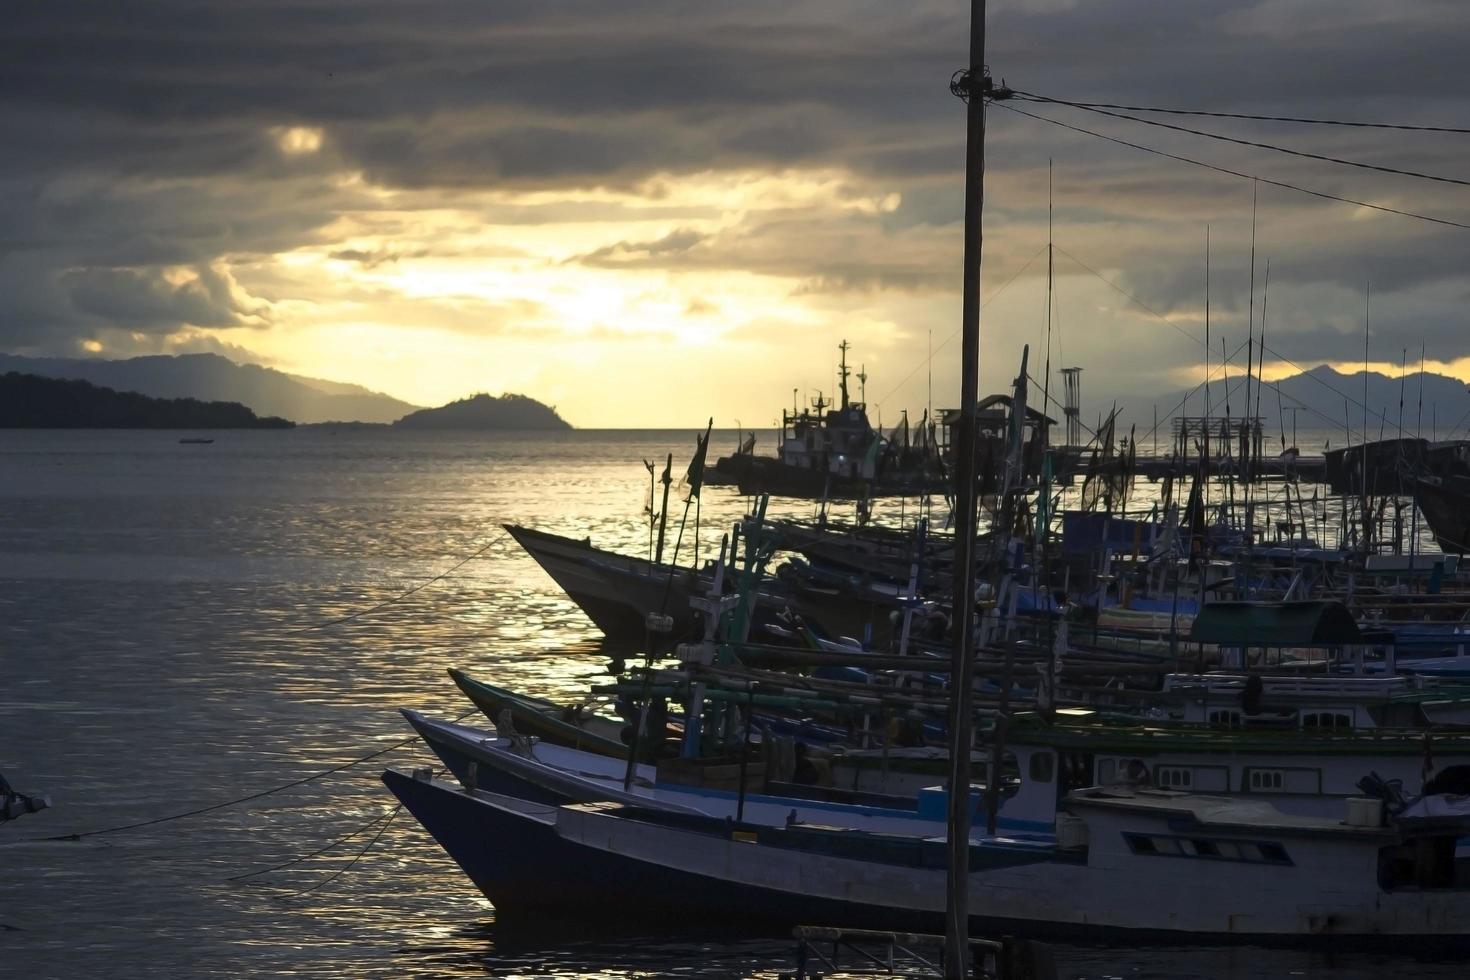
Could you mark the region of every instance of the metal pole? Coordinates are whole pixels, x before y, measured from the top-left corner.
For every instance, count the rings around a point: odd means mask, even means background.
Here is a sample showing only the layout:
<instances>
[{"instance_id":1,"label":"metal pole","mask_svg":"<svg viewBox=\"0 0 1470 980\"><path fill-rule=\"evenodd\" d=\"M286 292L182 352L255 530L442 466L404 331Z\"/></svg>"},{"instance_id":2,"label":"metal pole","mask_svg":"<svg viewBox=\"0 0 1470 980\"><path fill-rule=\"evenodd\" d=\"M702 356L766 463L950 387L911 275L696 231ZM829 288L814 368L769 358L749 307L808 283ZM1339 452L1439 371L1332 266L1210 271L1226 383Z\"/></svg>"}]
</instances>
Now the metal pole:
<instances>
[{"instance_id":1,"label":"metal pole","mask_svg":"<svg viewBox=\"0 0 1470 980\"><path fill-rule=\"evenodd\" d=\"M668 499L671 482L672 453L668 453L665 470L661 478L663 485L663 491L655 557L655 564L661 564L664 546Z\"/></svg>"},{"instance_id":2,"label":"metal pole","mask_svg":"<svg viewBox=\"0 0 1470 980\"><path fill-rule=\"evenodd\" d=\"M973 723L972 702L974 593L975 589L975 533L977 521L976 418L978 391L985 115L985 0L972 0L969 54L962 321L961 390L955 492L955 538L958 579L954 593L953 667L951 676L950 761L948 813L946 929L944 967L947 980L962 980L969 975L969 915L970 755Z\"/></svg>"}]
</instances>

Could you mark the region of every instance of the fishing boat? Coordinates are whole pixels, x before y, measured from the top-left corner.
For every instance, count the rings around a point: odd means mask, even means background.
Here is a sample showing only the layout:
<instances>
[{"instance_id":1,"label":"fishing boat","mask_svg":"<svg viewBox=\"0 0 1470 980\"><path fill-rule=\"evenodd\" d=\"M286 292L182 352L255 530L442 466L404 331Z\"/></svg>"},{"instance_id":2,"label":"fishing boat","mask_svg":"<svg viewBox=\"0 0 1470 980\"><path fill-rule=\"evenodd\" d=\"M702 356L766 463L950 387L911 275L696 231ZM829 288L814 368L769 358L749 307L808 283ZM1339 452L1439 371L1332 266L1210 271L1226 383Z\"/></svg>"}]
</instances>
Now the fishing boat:
<instances>
[{"instance_id":1,"label":"fishing boat","mask_svg":"<svg viewBox=\"0 0 1470 980\"><path fill-rule=\"evenodd\" d=\"M505 523L504 528L610 640L640 642L646 639L649 613L671 616L674 635L684 635L693 630L695 623L689 600L691 596L704 593L707 583L692 569L630 557L593 546L589 538L575 539Z\"/></svg>"},{"instance_id":2,"label":"fishing boat","mask_svg":"<svg viewBox=\"0 0 1470 980\"><path fill-rule=\"evenodd\" d=\"M1415 499L1440 548L1447 553L1461 555L1470 552L1470 476L1455 475L1451 476L1421 476L1415 480L1413 490Z\"/></svg>"},{"instance_id":3,"label":"fishing boat","mask_svg":"<svg viewBox=\"0 0 1470 980\"><path fill-rule=\"evenodd\" d=\"M807 409L784 410L776 457L766 457L743 451L717 460L713 468L717 484L735 483L743 496L767 493L779 496L818 499L866 499L882 496L942 493L946 483L941 463L931 449L916 453L888 440L870 423L863 398L851 399L847 380L853 373L845 361L849 346L845 340L839 346L841 357L838 370L840 398L832 404L820 393ZM866 373L859 369L858 378L865 385Z\"/></svg>"},{"instance_id":4,"label":"fishing boat","mask_svg":"<svg viewBox=\"0 0 1470 980\"><path fill-rule=\"evenodd\" d=\"M477 789L542 803L618 802L672 812L741 819L756 824L778 826L794 820L875 831L934 835L945 832L938 790L907 798L850 792L818 786L767 780L767 767L762 761L745 766L747 791L739 791L741 765L735 760L666 760L657 765L640 763L629 773L625 762L570 748L510 738L402 709L404 717L465 789Z\"/></svg>"},{"instance_id":5,"label":"fishing boat","mask_svg":"<svg viewBox=\"0 0 1470 980\"><path fill-rule=\"evenodd\" d=\"M456 668L449 668L448 673L460 690L493 724L504 725L507 714L516 732L537 737L551 744L583 749L601 756L625 758L628 750L621 738L623 721L594 713L586 704L564 705L516 693L481 681Z\"/></svg>"},{"instance_id":6,"label":"fishing boat","mask_svg":"<svg viewBox=\"0 0 1470 980\"><path fill-rule=\"evenodd\" d=\"M712 582L711 573L629 556L594 547L588 538L575 539L506 523L503 527L611 641L644 642L648 636L649 614L670 617L673 638L687 637L696 631L698 622L690 599L706 594ZM756 590L754 604L757 618L766 618L786 606L785 597L768 581Z\"/></svg>"},{"instance_id":7,"label":"fishing boat","mask_svg":"<svg viewBox=\"0 0 1470 980\"><path fill-rule=\"evenodd\" d=\"M1406 813L1385 818L1376 800L1355 801L1346 818L1287 815L1267 803L1157 789L1090 788L1067 796L1064 832L1052 842L986 836L969 844L969 925L1006 934L1174 942L1190 940L1301 944L1470 942L1470 867L1456 856L1455 844L1470 828L1465 806L1449 796L1430 797ZM555 806L460 787L417 773L389 769L383 781L496 907L498 917L608 915L649 923L701 913L724 922L796 923L923 930L941 926L945 904L945 845L941 838L838 829L799 822L771 826L608 803Z\"/></svg>"}]
</instances>

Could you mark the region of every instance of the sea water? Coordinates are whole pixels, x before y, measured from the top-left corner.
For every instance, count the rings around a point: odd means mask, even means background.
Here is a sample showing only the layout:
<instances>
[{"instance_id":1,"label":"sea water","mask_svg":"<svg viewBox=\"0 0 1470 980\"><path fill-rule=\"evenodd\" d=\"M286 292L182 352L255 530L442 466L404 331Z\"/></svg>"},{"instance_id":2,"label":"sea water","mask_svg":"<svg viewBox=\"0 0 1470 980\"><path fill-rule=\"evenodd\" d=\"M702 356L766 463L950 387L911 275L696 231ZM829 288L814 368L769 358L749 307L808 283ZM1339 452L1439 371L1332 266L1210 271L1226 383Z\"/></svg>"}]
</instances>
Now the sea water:
<instances>
[{"instance_id":1,"label":"sea water","mask_svg":"<svg viewBox=\"0 0 1470 980\"><path fill-rule=\"evenodd\" d=\"M383 767L433 764L395 709L403 705L450 719L469 709L444 671L451 665L525 693L574 701L606 673L611 654L595 628L499 527L517 522L639 555L649 549L647 460L680 478L696 437L687 431L470 435L309 428L268 432L0 432L0 769L18 789L52 796L54 808L0 826L0 977L630 977L774 977L793 966L793 942L779 936L732 936L705 922L677 939L611 934L589 921L550 923L536 934L497 931L494 910L410 816L399 812L377 778ZM1462 977L1461 965L1413 956L1368 957L1186 947L1158 950L1059 946L1063 977ZM678 543L680 557L710 558L747 503L730 490L709 487ZM274 788L376 752L382 757L237 806L78 840L34 840L139 823ZM685 506L671 495L667 551L673 552ZM812 516L813 503L773 502L772 514ZM711 456L733 449L738 434L715 432ZM877 516L897 520L900 503L882 501ZM212 445L179 444L189 435L214 437Z\"/></svg>"}]
</instances>

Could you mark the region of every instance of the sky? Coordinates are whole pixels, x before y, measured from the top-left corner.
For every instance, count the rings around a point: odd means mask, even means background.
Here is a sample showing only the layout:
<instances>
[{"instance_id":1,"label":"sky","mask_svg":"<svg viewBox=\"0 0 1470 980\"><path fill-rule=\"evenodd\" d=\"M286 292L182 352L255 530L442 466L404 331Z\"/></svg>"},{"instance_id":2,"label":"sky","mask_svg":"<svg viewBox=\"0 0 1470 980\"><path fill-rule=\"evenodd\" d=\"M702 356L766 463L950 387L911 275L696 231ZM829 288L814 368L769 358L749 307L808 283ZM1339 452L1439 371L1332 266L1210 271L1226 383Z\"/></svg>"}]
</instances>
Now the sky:
<instances>
[{"instance_id":1,"label":"sky","mask_svg":"<svg viewBox=\"0 0 1470 980\"><path fill-rule=\"evenodd\" d=\"M847 340L874 421L957 401L965 108L947 84L967 59L969 4L958 0L641 2L155 0L131 5L54 1L10 5L0 62L0 350L31 355L112 357L203 351L372 388L424 406L482 391L540 397L578 426L769 425L783 407L833 389L838 342ZM1311 196L1159 157L1020 115L1011 107L1213 164L1349 199L1470 224L1470 188L1245 147L1052 104L1009 102L988 109L981 390L1006 387L1029 343L1032 374L1081 365L1085 414L1186 387L1205 377L1206 235L1210 250L1210 368L1266 323L1268 379L1324 362L1355 370L1363 362L1366 312L1370 363L1395 374L1403 357L1470 380L1470 231ZM1076 101L1470 127L1470 21L1459 2L1104 0L992 0L986 62L1016 90ZM1470 136L1156 115L1148 118L1328 156L1465 180ZM1048 351L1048 254L1053 298Z\"/></svg>"}]
</instances>

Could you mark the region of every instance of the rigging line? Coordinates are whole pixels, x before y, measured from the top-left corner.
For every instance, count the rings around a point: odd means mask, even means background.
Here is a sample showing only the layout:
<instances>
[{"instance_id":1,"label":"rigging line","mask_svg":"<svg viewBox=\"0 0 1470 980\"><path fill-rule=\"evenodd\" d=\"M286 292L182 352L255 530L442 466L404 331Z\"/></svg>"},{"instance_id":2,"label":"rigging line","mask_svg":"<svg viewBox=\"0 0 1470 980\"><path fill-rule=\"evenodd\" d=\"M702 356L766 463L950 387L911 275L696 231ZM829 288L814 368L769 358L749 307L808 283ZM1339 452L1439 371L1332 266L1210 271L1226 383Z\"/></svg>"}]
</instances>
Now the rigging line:
<instances>
[{"instance_id":1,"label":"rigging line","mask_svg":"<svg viewBox=\"0 0 1470 980\"><path fill-rule=\"evenodd\" d=\"M43 837L28 838L11 843L25 843L63 841L76 841L86 838L127 831L200 815L259 799L341 772L385 755L418 740L416 733L385 748L336 766L310 774L301 778L241 797L196 808L187 811L102 829ZM471 709L453 720L457 722L477 713L478 709Z\"/></svg>"},{"instance_id":2,"label":"rigging line","mask_svg":"<svg viewBox=\"0 0 1470 980\"><path fill-rule=\"evenodd\" d=\"M1344 197L1241 171L1236 170L1129 141L1024 110L1003 102L995 102L994 106L1046 123L1149 153L1243 179L1258 180L1263 183L1315 197L1470 231L1470 224Z\"/></svg>"},{"instance_id":3,"label":"rigging line","mask_svg":"<svg viewBox=\"0 0 1470 980\"><path fill-rule=\"evenodd\" d=\"M1068 106L1097 114L1229 143L1277 152L1284 154L1361 169L1455 185L1470 186L1470 180L1455 178L1345 159L1191 128L1157 120L1153 120L1097 107L1034 95L1032 101Z\"/></svg>"},{"instance_id":4,"label":"rigging line","mask_svg":"<svg viewBox=\"0 0 1470 980\"><path fill-rule=\"evenodd\" d=\"M1169 320L1124 288L1072 254L1061 246L1055 246L1056 250L1070 259L1076 264L1167 325L1203 345L1203 341ZM1271 352L1280 361L1357 406L1362 407L1361 403L1347 393L1305 369L1273 348L1268 347L1262 340L1260 349ZM1317 416L1335 427L1337 422L1295 396L1289 394L1284 396L1298 403L1301 408ZM1277 387L1280 381L1268 383Z\"/></svg>"},{"instance_id":5,"label":"rigging line","mask_svg":"<svg viewBox=\"0 0 1470 980\"><path fill-rule=\"evenodd\" d=\"M286 630L283 635L292 635L335 627L381 610L395 604L444 579L472 561L482 556L497 542L493 537L489 542L472 554L459 561L444 571L396 596L368 608L335 619Z\"/></svg>"},{"instance_id":6,"label":"rigging line","mask_svg":"<svg viewBox=\"0 0 1470 980\"><path fill-rule=\"evenodd\" d=\"M1445 438L1445 441L1452 441L1459 430L1470 418L1470 409L1465 413Z\"/></svg>"},{"instance_id":7,"label":"rigging line","mask_svg":"<svg viewBox=\"0 0 1470 980\"><path fill-rule=\"evenodd\" d=\"M1092 109L1109 109L1179 115L1316 125L1447 133L1470 135L1470 128L1427 125L1402 124L1240 113L1141 106L1107 103L1076 102L1051 98L1013 90L1017 94L1032 99Z\"/></svg>"},{"instance_id":8,"label":"rigging line","mask_svg":"<svg viewBox=\"0 0 1470 980\"><path fill-rule=\"evenodd\" d=\"M1303 368L1297 363L1281 354L1273 348L1266 347L1263 343L1262 349L1271 352L1282 362L1290 366L1306 377L1310 378L1351 403L1355 406L1372 412L1365 404L1340 389ZM1308 410L1322 418L1328 418L1321 413L1307 407ZM1387 409L1377 410L1378 415L1383 416ZM1288 394L1288 398L1294 397ZM1302 406L1306 407L1304 401Z\"/></svg>"},{"instance_id":9,"label":"rigging line","mask_svg":"<svg viewBox=\"0 0 1470 980\"><path fill-rule=\"evenodd\" d=\"M1062 402L1058 402L1055 396L1051 396L1044 388L1041 382L1032 375L1028 369L1027 376L1028 380L1034 385L1043 388L1043 392L1044 404L1054 405L1058 407L1065 407ZM1079 415L1078 423L1079 427L1095 439L1098 433L1084 422L1082 422Z\"/></svg>"},{"instance_id":10,"label":"rigging line","mask_svg":"<svg viewBox=\"0 0 1470 980\"><path fill-rule=\"evenodd\" d=\"M981 311L995 300L1027 270L1031 265L1046 249L1048 245L1044 244L1028 259L1025 264L992 294L981 303ZM881 405L899 391L928 361L917 365L881 399L876 400L874 404ZM931 359L934 352L943 348L959 334L961 328L957 328L936 347L930 348L929 355Z\"/></svg>"},{"instance_id":11,"label":"rigging line","mask_svg":"<svg viewBox=\"0 0 1470 980\"><path fill-rule=\"evenodd\" d=\"M1101 281L1172 329L1203 347L1205 343L1201 338L1175 323L1121 286L1059 245L1054 245L1055 250L1068 258L1074 263Z\"/></svg>"}]
</instances>

